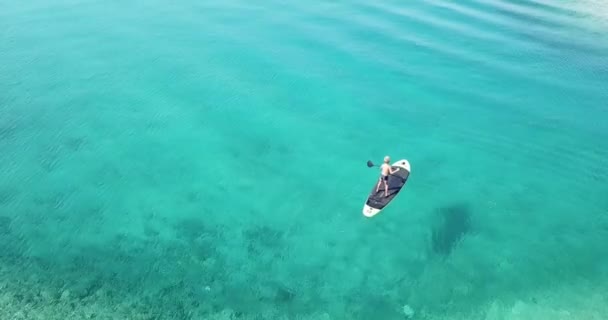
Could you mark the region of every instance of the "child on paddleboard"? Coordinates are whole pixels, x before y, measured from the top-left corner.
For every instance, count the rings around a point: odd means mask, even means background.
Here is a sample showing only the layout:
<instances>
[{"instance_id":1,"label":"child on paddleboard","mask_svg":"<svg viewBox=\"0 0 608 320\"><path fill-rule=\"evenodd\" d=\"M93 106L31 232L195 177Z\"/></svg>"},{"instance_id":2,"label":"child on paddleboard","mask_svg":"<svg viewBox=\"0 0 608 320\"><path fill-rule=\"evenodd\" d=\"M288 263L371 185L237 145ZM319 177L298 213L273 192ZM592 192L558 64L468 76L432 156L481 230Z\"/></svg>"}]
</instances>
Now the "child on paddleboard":
<instances>
[{"instance_id":1,"label":"child on paddleboard","mask_svg":"<svg viewBox=\"0 0 608 320\"><path fill-rule=\"evenodd\" d=\"M377 185L376 192L377 193L379 189L381 184L384 183L385 191L385 197L389 196L388 195L388 179L389 175L396 173L399 169L399 168L393 171L391 165L389 164L390 162L390 158L388 155L384 157L384 163L380 166L381 174L379 181Z\"/></svg>"}]
</instances>

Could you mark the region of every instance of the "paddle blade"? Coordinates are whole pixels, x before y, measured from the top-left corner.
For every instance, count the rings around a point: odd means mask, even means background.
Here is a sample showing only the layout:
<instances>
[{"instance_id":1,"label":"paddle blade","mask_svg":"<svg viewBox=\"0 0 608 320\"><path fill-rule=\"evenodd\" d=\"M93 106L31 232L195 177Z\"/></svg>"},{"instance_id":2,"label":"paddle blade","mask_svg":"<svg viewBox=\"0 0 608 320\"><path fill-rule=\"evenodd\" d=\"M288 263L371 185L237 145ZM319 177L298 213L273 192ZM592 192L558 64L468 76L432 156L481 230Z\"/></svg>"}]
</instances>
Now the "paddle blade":
<instances>
[{"instance_id":1,"label":"paddle blade","mask_svg":"<svg viewBox=\"0 0 608 320\"><path fill-rule=\"evenodd\" d=\"M372 167L375 165L369 160L367 162L367 166L371 168Z\"/></svg>"}]
</instances>

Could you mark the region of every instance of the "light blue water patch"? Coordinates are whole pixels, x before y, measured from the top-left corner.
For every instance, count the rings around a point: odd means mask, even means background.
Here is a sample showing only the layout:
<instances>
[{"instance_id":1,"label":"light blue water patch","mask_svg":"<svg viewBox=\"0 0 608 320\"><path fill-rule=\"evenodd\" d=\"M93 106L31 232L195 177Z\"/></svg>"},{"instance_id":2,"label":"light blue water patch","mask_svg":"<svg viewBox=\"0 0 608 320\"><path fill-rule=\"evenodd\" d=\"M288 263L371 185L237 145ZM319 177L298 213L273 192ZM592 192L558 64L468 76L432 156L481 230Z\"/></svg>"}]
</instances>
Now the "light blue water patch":
<instances>
[{"instance_id":1,"label":"light blue water patch","mask_svg":"<svg viewBox=\"0 0 608 320\"><path fill-rule=\"evenodd\" d=\"M561 316L561 309L581 318L603 314L607 282L608 194L607 60L608 40L601 24L589 25L587 14L568 5L536 0L511 2L495 0L453 2L430 0L405 5L399 1L290 3L275 1L259 3L230 2L58 2L0 3L0 276L2 317L11 318L22 312L50 319L115 318L200 319L238 318L249 319L403 319L404 304L415 310L415 319L505 319ZM377 218L362 217L362 205L378 179L378 168L366 168L367 159L379 163L387 153L394 160L407 158L413 170L404 190Z\"/></svg>"}]
</instances>

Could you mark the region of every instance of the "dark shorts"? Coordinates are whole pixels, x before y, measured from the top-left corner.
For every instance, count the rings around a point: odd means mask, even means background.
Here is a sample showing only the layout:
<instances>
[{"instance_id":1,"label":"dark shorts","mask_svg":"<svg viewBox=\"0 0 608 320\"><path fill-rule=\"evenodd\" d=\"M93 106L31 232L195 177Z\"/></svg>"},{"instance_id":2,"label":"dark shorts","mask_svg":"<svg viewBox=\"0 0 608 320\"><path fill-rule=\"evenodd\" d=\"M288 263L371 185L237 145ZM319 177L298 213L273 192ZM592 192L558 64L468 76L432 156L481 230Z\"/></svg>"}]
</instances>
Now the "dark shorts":
<instances>
[{"instance_id":1,"label":"dark shorts","mask_svg":"<svg viewBox=\"0 0 608 320\"><path fill-rule=\"evenodd\" d=\"M388 175L386 176L382 176L381 174L380 179L381 180L388 181Z\"/></svg>"}]
</instances>

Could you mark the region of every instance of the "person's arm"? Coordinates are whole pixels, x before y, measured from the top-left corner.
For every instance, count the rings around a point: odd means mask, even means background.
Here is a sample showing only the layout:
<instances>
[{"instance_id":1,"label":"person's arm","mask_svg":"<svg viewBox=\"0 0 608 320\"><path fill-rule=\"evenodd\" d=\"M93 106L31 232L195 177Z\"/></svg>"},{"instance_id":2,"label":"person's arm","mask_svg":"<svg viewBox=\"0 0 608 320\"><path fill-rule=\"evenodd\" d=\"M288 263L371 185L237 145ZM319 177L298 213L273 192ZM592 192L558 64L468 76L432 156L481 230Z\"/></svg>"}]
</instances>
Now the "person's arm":
<instances>
[{"instance_id":1,"label":"person's arm","mask_svg":"<svg viewBox=\"0 0 608 320\"><path fill-rule=\"evenodd\" d=\"M391 167L390 170L390 174L393 174L397 172L397 170L398 172L400 168L397 168L397 169L393 171Z\"/></svg>"}]
</instances>

